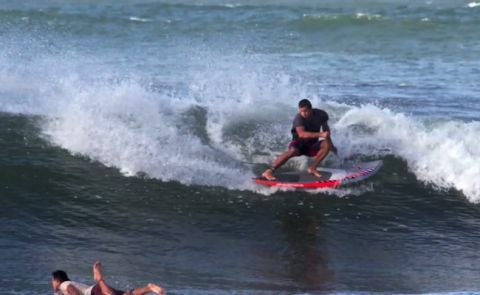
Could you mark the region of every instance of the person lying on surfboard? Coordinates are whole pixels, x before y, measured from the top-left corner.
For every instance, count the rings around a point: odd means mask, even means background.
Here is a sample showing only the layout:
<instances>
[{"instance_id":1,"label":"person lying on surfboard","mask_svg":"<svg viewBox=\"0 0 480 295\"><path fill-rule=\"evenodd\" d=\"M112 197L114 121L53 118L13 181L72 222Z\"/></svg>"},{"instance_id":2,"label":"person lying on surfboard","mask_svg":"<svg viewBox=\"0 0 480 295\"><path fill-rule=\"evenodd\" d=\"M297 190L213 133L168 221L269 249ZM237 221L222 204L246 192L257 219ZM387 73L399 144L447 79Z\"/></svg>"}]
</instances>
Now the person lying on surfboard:
<instances>
[{"instance_id":1,"label":"person lying on surfboard","mask_svg":"<svg viewBox=\"0 0 480 295\"><path fill-rule=\"evenodd\" d=\"M51 281L52 287L57 295L141 295L149 293L154 293L160 295L164 295L165 293L164 289L157 285L153 284L149 284L144 287L133 289L129 291L120 291L113 288L106 284L102 272L100 262L96 261L93 266L93 275L94 279L97 283L95 285L91 286L76 282L70 280L64 270L57 270L53 272Z\"/></svg>"},{"instance_id":2,"label":"person lying on surfboard","mask_svg":"<svg viewBox=\"0 0 480 295\"><path fill-rule=\"evenodd\" d=\"M267 169L262 173L262 177L271 181L275 180L274 171L280 167L291 158L303 155L315 158L307 171L311 174L317 177L321 177L320 173L316 168L327 155L331 151L336 154L337 150L332 141L330 135L330 129L328 125L328 115L324 110L313 108L311 102L307 99L301 99L298 104L299 112L294 118L291 132L292 134L292 140L288 146L288 150L281 154L274 162L272 166Z\"/></svg>"}]
</instances>

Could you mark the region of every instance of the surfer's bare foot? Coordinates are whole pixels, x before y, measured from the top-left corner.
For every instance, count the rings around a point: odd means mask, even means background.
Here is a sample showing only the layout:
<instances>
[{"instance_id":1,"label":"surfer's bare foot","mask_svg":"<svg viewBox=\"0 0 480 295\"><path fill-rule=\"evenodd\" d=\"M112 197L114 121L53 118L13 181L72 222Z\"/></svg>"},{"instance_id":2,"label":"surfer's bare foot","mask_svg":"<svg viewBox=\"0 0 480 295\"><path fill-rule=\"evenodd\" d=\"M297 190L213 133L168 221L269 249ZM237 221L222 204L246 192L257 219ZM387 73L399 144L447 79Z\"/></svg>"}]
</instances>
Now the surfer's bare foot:
<instances>
[{"instance_id":1,"label":"surfer's bare foot","mask_svg":"<svg viewBox=\"0 0 480 295\"><path fill-rule=\"evenodd\" d=\"M315 168L308 168L308 173L312 174L314 176L319 178L322 177L321 173Z\"/></svg>"},{"instance_id":2,"label":"surfer's bare foot","mask_svg":"<svg viewBox=\"0 0 480 295\"><path fill-rule=\"evenodd\" d=\"M268 180L271 181L276 180L275 175L274 177L273 172L271 168L269 168L262 173L262 177L263 177Z\"/></svg>"},{"instance_id":3,"label":"surfer's bare foot","mask_svg":"<svg viewBox=\"0 0 480 295\"><path fill-rule=\"evenodd\" d=\"M94 279L97 283L98 282L102 280L103 280L102 270L101 269L101 265L99 261L96 261L93 266L93 273Z\"/></svg>"},{"instance_id":4,"label":"surfer's bare foot","mask_svg":"<svg viewBox=\"0 0 480 295\"><path fill-rule=\"evenodd\" d=\"M165 293L164 289L157 285L152 283L149 283L148 286L151 291L159 295L164 295Z\"/></svg>"}]
</instances>

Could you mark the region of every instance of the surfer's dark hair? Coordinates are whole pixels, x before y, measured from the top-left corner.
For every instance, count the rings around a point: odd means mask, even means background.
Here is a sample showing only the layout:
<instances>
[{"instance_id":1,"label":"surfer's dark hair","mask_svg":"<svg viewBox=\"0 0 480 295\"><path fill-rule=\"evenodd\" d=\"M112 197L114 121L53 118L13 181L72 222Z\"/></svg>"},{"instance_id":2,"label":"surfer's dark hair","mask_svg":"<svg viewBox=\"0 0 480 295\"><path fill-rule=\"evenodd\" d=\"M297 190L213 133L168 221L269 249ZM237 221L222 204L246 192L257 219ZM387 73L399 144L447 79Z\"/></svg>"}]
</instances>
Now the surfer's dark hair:
<instances>
[{"instance_id":1,"label":"surfer's dark hair","mask_svg":"<svg viewBox=\"0 0 480 295\"><path fill-rule=\"evenodd\" d=\"M311 102L307 99L303 99L299 101L298 106L300 108L308 107L306 108L310 109L312 108Z\"/></svg>"},{"instance_id":2,"label":"surfer's dark hair","mask_svg":"<svg viewBox=\"0 0 480 295\"><path fill-rule=\"evenodd\" d=\"M53 278L61 283L65 281L70 281L70 279L68 277L66 272L62 270L57 270L51 273Z\"/></svg>"}]
</instances>

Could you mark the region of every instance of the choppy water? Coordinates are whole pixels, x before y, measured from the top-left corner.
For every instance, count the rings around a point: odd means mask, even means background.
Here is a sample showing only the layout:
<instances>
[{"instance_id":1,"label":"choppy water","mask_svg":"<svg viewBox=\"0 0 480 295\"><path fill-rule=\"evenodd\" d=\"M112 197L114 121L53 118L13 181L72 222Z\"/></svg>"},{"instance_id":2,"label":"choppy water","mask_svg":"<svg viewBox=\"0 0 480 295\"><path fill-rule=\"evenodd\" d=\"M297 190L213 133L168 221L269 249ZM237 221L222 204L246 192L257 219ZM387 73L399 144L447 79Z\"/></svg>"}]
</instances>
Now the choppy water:
<instances>
[{"instance_id":1,"label":"choppy water","mask_svg":"<svg viewBox=\"0 0 480 295\"><path fill-rule=\"evenodd\" d=\"M151 281L159 282L174 294L305 294L478 293L480 170L479 123L480 63L480 3L469 1L360 1L213 1L191 2L125 1L60 1L0 2L0 260L0 294L50 294L49 272L62 267L75 279L91 283L91 263L102 259L111 284L125 289ZM251 178L285 148L298 98L310 97L316 106L327 110L340 158L329 157L325 165L336 165L348 159L384 159L385 166L375 178L356 186L330 191L301 192L268 190L252 184ZM285 169L303 169L306 159L293 160Z\"/></svg>"}]
</instances>

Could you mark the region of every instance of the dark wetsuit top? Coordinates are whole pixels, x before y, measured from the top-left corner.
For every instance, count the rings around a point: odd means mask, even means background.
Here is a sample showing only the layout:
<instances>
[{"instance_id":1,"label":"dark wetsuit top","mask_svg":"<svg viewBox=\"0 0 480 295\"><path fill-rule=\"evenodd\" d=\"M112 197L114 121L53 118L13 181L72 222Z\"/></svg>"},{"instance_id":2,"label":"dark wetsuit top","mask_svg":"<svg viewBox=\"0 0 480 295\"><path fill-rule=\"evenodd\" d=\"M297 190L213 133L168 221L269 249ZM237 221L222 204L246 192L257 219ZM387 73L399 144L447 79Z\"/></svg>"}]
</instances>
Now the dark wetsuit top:
<instances>
[{"instance_id":1,"label":"dark wetsuit top","mask_svg":"<svg viewBox=\"0 0 480 295\"><path fill-rule=\"evenodd\" d=\"M313 108L311 116L307 119L304 118L299 114L296 115L293 121L292 131L292 137L293 141L297 141L307 145L311 145L315 144L318 140L318 138L301 139L298 135L296 131L296 127L303 126L305 131L312 132L320 132L321 127L323 127L327 122L329 118L327 113L322 110Z\"/></svg>"}]
</instances>

